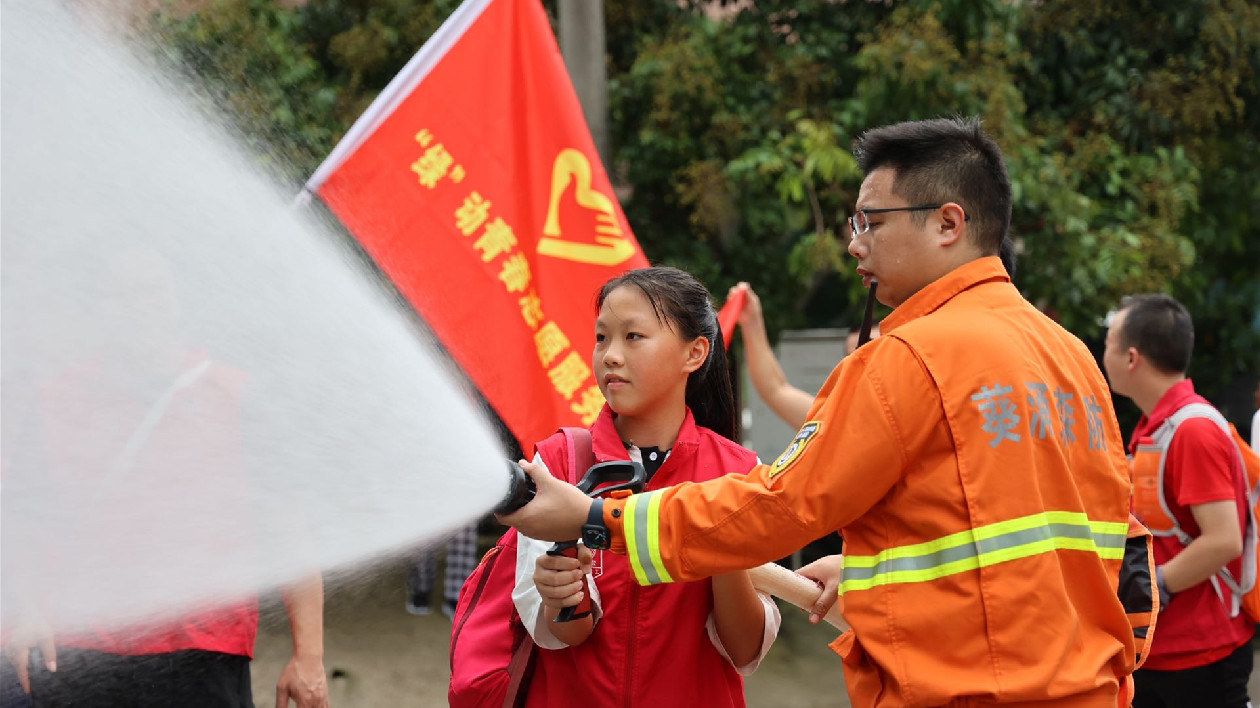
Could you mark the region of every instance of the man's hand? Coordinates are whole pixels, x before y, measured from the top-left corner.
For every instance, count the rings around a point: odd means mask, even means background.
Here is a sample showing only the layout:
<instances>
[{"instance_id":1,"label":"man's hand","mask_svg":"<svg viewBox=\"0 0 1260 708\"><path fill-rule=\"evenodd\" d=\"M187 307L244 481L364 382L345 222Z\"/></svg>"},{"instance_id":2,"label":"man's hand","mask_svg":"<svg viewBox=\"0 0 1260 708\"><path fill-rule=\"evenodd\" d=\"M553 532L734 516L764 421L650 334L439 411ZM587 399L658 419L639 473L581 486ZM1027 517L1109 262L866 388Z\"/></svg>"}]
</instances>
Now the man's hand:
<instances>
[{"instance_id":1,"label":"man's hand","mask_svg":"<svg viewBox=\"0 0 1260 708\"><path fill-rule=\"evenodd\" d=\"M811 610L809 621L814 624L818 623L836 603L838 599L838 588L843 576L843 555L837 554L822 558L797 570L796 573L811 580L820 585L821 591Z\"/></svg>"},{"instance_id":2,"label":"man's hand","mask_svg":"<svg viewBox=\"0 0 1260 708\"><path fill-rule=\"evenodd\" d=\"M537 490L534 498L519 510L509 515L496 516L500 523L514 527L524 535L538 540L561 541L573 540L581 537L581 527L585 522L593 501L575 487L554 477L540 466L520 459L519 465L533 479Z\"/></svg>"},{"instance_id":3,"label":"man's hand","mask_svg":"<svg viewBox=\"0 0 1260 708\"><path fill-rule=\"evenodd\" d=\"M329 708L329 692L322 657L294 655L282 673L277 684L276 708L288 708L291 698L296 704L297 708Z\"/></svg>"},{"instance_id":4,"label":"man's hand","mask_svg":"<svg viewBox=\"0 0 1260 708\"><path fill-rule=\"evenodd\" d=\"M14 666L21 686L28 695L31 691L30 680L30 649L35 646L40 649L46 670L56 672L56 649L52 631L42 622L23 624L15 628L9 641L4 648L4 654Z\"/></svg>"},{"instance_id":5,"label":"man's hand","mask_svg":"<svg viewBox=\"0 0 1260 708\"><path fill-rule=\"evenodd\" d=\"M536 569L533 577L536 588L545 606L559 610L565 607L577 605L583 598L582 587L582 580L590 570L593 554L585 545L578 544L578 558L546 555L539 556L536 562Z\"/></svg>"}]
</instances>

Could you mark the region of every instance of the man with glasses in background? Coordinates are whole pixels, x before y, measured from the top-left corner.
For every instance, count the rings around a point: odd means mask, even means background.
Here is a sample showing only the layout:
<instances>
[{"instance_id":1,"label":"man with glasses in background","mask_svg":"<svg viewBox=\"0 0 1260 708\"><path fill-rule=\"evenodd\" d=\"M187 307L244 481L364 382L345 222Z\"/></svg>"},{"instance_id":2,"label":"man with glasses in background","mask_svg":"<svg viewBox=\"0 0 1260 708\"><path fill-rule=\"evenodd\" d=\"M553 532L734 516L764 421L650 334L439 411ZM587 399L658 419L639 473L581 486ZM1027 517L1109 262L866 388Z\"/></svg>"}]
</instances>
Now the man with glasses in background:
<instances>
[{"instance_id":1,"label":"man with glasses in background","mask_svg":"<svg viewBox=\"0 0 1260 708\"><path fill-rule=\"evenodd\" d=\"M894 312L881 323L882 335L842 361L821 390L798 434L779 458L748 473L617 499L593 501L539 468L526 464L539 489L533 501L503 520L535 539L567 539L582 534L587 544L626 554L642 583L690 581L783 557L817 537L839 529L847 554L819 561L799 571L824 586L813 612L820 617L844 594L844 617L853 626L831 646L843 657L846 682L853 706L1023 705L1113 708L1128 701L1120 692L1136 662L1136 643L1126 615L1153 609L1122 604L1116 595L1121 562L1128 544L1129 473L1106 382L1086 346L1031 306L1012 285L999 255L1007 241L1013 197L1000 150L974 120L941 119L904 123L871 130L860 138L856 155L866 175L850 225L857 271ZM1133 544L1146 553L1145 537Z\"/></svg>"}]
</instances>

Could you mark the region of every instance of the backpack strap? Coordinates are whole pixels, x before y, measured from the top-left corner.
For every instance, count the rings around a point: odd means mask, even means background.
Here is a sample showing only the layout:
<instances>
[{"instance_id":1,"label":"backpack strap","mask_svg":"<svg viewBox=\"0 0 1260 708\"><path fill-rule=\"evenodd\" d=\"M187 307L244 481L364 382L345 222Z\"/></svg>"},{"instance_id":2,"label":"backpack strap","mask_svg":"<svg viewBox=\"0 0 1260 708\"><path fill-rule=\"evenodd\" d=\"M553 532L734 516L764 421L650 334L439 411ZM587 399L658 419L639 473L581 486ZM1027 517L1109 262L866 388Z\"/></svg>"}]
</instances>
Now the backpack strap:
<instances>
[{"instance_id":1,"label":"backpack strap","mask_svg":"<svg viewBox=\"0 0 1260 708\"><path fill-rule=\"evenodd\" d=\"M1182 529L1169 510L1164 493L1164 477L1167 454L1176 431L1183 422L1192 418L1206 418L1216 424L1234 447L1239 461L1243 467L1244 487L1250 487L1245 478L1246 471L1244 458L1233 437L1229 423L1217 409L1208 404L1195 402L1185 405L1170 415L1152 436L1160 451L1158 482L1158 494L1160 503L1167 515L1174 523L1173 532L1184 546L1195 540ZM1244 547L1242 558L1242 577L1236 579L1226 567L1217 572L1210 581L1219 599L1226 604L1230 617L1235 617L1241 609L1242 597L1256 586L1258 569L1258 548L1260 541L1254 507L1258 500L1252 490L1248 488L1246 501L1247 513L1246 527L1243 531ZM1228 601L1220 585L1226 586L1230 596Z\"/></svg>"},{"instance_id":2,"label":"backpack strap","mask_svg":"<svg viewBox=\"0 0 1260 708\"><path fill-rule=\"evenodd\" d=\"M522 623L513 606L512 615L512 628L517 634L516 644L507 669L509 680L504 697L503 708L519 708L524 705L527 692L533 676L536 653L536 646ZM590 431L584 428L564 427L560 429L564 436L568 463L565 469L565 480L575 485L588 468L594 464L595 459Z\"/></svg>"},{"instance_id":3,"label":"backpack strap","mask_svg":"<svg viewBox=\"0 0 1260 708\"><path fill-rule=\"evenodd\" d=\"M522 626L519 631L520 637L507 668L509 679L502 708L520 708L524 706L527 692L533 676L536 647L529 634Z\"/></svg>"},{"instance_id":4,"label":"backpack strap","mask_svg":"<svg viewBox=\"0 0 1260 708\"><path fill-rule=\"evenodd\" d=\"M1159 449L1158 480L1157 489L1159 502L1165 515L1173 522L1173 528L1171 532L1183 545L1187 545L1194 540L1180 525L1169 507L1165 494L1165 475L1168 452L1176 432L1182 423L1192 418L1207 418L1223 428L1228 435L1227 423L1218 411L1210 405L1195 402L1185 405L1168 416L1165 420L1151 435L1154 445Z\"/></svg>"},{"instance_id":5,"label":"backpack strap","mask_svg":"<svg viewBox=\"0 0 1260 708\"><path fill-rule=\"evenodd\" d=\"M576 484L590 467L596 463L590 429L574 427L562 427L561 431L565 437L568 462L566 473L566 479L571 484Z\"/></svg>"},{"instance_id":6,"label":"backpack strap","mask_svg":"<svg viewBox=\"0 0 1260 708\"><path fill-rule=\"evenodd\" d=\"M1224 433L1229 434L1229 424L1220 412L1209 404L1196 402L1185 405L1170 415L1165 425L1170 421L1174 421L1173 430L1183 422L1191 418L1208 418L1218 425Z\"/></svg>"}]
</instances>

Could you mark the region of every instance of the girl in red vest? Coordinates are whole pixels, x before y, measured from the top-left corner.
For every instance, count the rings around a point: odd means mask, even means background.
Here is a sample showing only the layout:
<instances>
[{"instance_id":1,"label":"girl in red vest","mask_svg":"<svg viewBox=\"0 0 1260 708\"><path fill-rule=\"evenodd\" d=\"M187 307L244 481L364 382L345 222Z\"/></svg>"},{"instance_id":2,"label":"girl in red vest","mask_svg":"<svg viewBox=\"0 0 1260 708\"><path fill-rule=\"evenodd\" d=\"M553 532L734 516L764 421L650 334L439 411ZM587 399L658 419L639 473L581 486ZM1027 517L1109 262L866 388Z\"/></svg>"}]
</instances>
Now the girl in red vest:
<instances>
[{"instance_id":1,"label":"girl in red vest","mask_svg":"<svg viewBox=\"0 0 1260 708\"><path fill-rule=\"evenodd\" d=\"M544 555L552 544L519 537L516 582L513 598L522 620L539 647L525 706L641 706L653 708L744 705L742 678L756 668L777 634L780 618L772 599L755 591L746 571L695 582L640 586L625 556L580 547L579 559ZM736 418L722 335L705 287L692 276L675 268L659 267L632 271L610 281L600 290L592 368L607 403L590 429L596 461L635 459L649 472L648 491L687 481L703 481L733 470L749 470L757 463L756 454L734 442ZM567 464L564 436L559 433L536 445L535 460L562 477ZM582 600L582 574L586 575L595 612L583 619L555 624L559 610Z\"/></svg>"}]
</instances>

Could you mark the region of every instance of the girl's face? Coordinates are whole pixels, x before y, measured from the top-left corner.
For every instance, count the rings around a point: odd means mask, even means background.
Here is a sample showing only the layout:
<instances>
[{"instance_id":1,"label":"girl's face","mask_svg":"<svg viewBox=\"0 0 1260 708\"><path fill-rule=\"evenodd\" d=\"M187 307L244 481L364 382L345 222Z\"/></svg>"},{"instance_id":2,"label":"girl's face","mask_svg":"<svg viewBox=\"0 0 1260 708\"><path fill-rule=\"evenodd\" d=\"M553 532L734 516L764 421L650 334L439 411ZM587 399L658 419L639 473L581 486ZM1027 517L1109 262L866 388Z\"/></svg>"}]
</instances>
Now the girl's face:
<instances>
[{"instance_id":1,"label":"girl's face","mask_svg":"<svg viewBox=\"0 0 1260 708\"><path fill-rule=\"evenodd\" d=\"M646 295L636 286L620 286L611 291L602 304L596 324L596 342L591 365L601 390L613 411L623 416L642 417L669 406L684 405L687 376L702 365L708 353L708 342L703 337L689 342L684 340L670 327L660 321Z\"/></svg>"}]
</instances>

